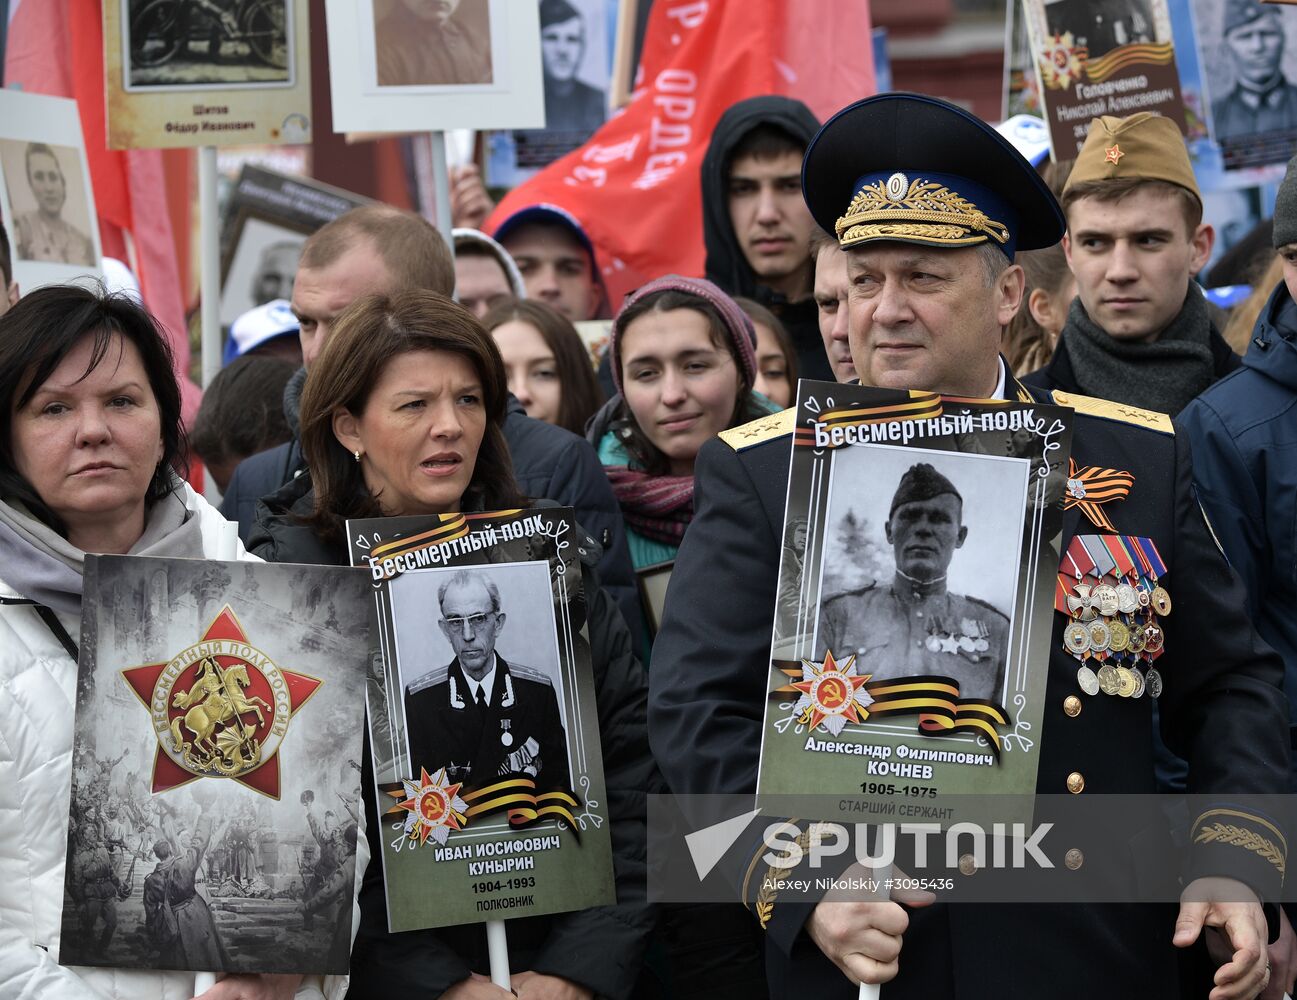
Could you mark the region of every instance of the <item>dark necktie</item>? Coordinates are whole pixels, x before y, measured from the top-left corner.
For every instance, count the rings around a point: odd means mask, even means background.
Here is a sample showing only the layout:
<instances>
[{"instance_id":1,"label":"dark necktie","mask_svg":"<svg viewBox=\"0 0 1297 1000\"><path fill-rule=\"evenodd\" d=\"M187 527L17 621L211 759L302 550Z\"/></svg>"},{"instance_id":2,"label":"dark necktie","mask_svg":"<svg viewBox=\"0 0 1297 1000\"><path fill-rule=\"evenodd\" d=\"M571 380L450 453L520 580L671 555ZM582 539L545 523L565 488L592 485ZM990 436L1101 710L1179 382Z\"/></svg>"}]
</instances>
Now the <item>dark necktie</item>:
<instances>
[{"instance_id":1,"label":"dark necktie","mask_svg":"<svg viewBox=\"0 0 1297 1000\"><path fill-rule=\"evenodd\" d=\"M482 685L477 686L476 701L477 706L481 709L485 709L487 704L487 700L484 693L484 686Z\"/></svg>"}]
</instances>

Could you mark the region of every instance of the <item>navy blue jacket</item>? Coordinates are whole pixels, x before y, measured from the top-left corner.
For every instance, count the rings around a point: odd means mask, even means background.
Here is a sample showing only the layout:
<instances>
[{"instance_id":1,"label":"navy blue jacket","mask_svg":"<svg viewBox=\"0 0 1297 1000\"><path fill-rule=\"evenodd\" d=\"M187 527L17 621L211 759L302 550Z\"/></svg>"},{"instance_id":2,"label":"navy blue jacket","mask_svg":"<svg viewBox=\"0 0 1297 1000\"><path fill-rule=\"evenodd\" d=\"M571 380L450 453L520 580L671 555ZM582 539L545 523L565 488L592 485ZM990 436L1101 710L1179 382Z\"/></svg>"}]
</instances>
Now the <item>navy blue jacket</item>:
<instances>
[{"instance_id":1,"label":"navy blue jacket","mask_svg":"<svg viewBox=\"0 0 1297 1000\"><path fill-rule=\"evenodd\" d=\"M614 600L633 635L640 635L643 630L638 593L620 509L593 448L583 438L557 426L529 418L521 404L511 395L503 429L513 461L515 478L521 493L530 498L551 500L575 510L577 519L604 549L597 569L604 589ZM256 501L275 492L306 469L306 463L297 436L290 442L247 458L236 467L219 510L227 519L238 521L240 538L247 544L256 520Z\"/></svg>"},{"instance_id":2,"label":"navy blue jacket","mask_svg":"<svg viewBox=\"0 0 1297 1000\"><path fill-rule=\"evenodd\" d=\"M1283 657L1291 726L1297 734L1297 305L1282 282L1273 292L1254 328L1254 338L1240 368L1210 387L1182 412L1177 421L1192 446L1195 488L1227 557L1245 585L1248 611L1262 637Z\"/></svg>"}]
</instances>

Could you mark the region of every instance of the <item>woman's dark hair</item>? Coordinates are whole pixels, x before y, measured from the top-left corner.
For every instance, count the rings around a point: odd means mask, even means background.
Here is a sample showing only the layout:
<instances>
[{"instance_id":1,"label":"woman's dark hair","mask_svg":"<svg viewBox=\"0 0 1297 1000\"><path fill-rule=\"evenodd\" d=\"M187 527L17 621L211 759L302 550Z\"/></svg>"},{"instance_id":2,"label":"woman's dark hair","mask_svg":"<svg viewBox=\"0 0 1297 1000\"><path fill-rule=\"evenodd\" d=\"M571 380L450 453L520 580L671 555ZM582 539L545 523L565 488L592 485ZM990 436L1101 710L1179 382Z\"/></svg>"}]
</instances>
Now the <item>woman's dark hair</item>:
<instances>
[{"instance_id":1,"label":"woman's dark hair","mask_svg":"<svg viewBox=\"0 0 1297 1000\"><path fill-rule=\"evenodd\" d=\"M590 354L576 329L569 320L552 307L534 300L517 300L511 299L492 308L481 321L489 333L506 323L516 321L526 323L537 330L554 356L561 392L557 424L578 435L583 435L586 423L604 401Z\"/></svg>"},{"instance_id":2,"label":"woman's dark hair","mask_svg":"<svg viewBox=\"0 0 1297 1000\"><path fill-rule=\"evenodd\" d=\"M795 400L799 375L797 354L791 337L783 323L770 309L754 300L744 297L735 297L734 301L753 323L754 327L761 325L772 331L785 361L786 375L792 394Z\"/></svg>"},{"instance_id":3,"label":"woman's dark hair","mask_svg":"<svg viewBox=\"0 0 1297 1000\"><path fill-rule=\"evenodd\" d=\"M734 336L747 336L745 331L731 331L716 308L700 296L671 288L643 296L619 313L617 324L623 335L616 339L616 356L611 358L612 365L621 366L621 346L624 341L624 333L635 320L651 312L667 312L679 309L692 309L708 320L710 339L715 347L727 349L733 358L739 375L739 389L732 414L726 425L727 430L767 414L753 399L751 384L748 380L734 341ZM635 464L651 475L666 475L670 468L669 459L648 438L640 428L623 397L610 426Z\"/></svg>"},{"instance_id":4,"label":"woman's dark hair","mask_svg":"<svg viewBox=\"0 0 1297 1000\"><path fill-rule=\"evenodd\" d=\"M117 335L131 342L138 350L159 411L164 456L152 476L145 499L147 509L174 490L173 473L187 474L187 444L181 416L181 398L170 347L152 314L130 297L72 285L45 286L23 296L0 320L0 398L10 401L0 412L0 498L21 502L36 518L64 536L67 526L43 501L32 486L16 469L13 445L13 419L84 337L93 337L93 351L83 379L107 358Z\"/></svg>"},{"instance_id":5,"label":"woman's dark hair","mask_svg":"<svg viewBox=\"0 0 1297 1000\"><path fill-rule=\"evenodd\" d=\"M341 314L324 349L312 366L301 398L300 430L303 453L311 472L316 507L305 520L322 538L339 538L346 519L384 516L377 499L368 491L360 465L336 438L333 428L334 413L343 409L358 417L362 416L373 389L389 364L396 363L401 355L416 351L442 351L460 355L469 360L481 382L487 425L465 497L468 504L485 510L525 506L517 487L502 427L506 412L507 388L503 362L493 340L469 311L440 293L410 289L390 296L372 295L358 299Z\"/></svg>"}]
</instances>

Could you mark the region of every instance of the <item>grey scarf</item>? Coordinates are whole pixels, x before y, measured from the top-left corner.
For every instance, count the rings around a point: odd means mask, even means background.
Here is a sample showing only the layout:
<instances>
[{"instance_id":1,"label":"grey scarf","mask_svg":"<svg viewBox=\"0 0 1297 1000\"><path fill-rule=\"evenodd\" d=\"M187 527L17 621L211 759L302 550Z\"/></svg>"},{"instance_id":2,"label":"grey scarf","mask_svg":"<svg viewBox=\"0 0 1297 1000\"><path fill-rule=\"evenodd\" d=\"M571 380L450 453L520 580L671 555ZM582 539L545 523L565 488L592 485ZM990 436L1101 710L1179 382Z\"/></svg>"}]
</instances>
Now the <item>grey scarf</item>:
<instances>
[{"instance_id":1,"label":"grey scarf","mask_svg":"<svg viewBox=\"0 0 1297 1000\"><path fill-rule=\"evenodd\" d=\"M1078 297L1073 300L1061 338L1071 360L1076 383L1083 394L1175 415L1216 380L1214 360L1210 344L1211 324L1203 294L1191 280L1182 310L1153 343L1133 343L1116 340L1091 320Z\"/></svg>"},{"instance_id":2,"label":"grey scarf","mask_svg":"<svg viewBox=\"0 0 1297 1000\"><path fill-rule=\"evenodd\" d=\"M80 614L85 554L52 529L35 518L19 503L0 500L0 564L5 582L15 591L27 598L61 613ZM185 506L177 480L175 491L153 505L146 520L145 530L128 554L164 557L203 557L200 519Z\"/></svg>"}]
</instances>

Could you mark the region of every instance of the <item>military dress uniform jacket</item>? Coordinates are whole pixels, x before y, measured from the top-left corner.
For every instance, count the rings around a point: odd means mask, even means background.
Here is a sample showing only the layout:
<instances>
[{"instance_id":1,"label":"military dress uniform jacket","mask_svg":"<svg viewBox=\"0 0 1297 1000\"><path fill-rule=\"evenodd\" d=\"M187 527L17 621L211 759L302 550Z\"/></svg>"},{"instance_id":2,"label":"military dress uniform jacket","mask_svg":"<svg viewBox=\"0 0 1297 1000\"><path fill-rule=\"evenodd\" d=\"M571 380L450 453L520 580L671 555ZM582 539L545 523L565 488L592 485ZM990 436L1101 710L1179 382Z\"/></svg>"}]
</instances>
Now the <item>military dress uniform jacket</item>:
<instances>
[{"instance_id":1,"label":"military dress uniform jacket","mask_svg":"<svg viewBox=\"0 0 1297 1000\"><path fill-rule=\"evenodd\" d=\"M1164 416L1058 392L1052 401L1077 407L1072 450L1077 464L1129 470L1137 477L1127 500L1104 507L1119 533L1152 537L1169 569L1162 581L1174 598L1173 614L1164 620L1162 731L1167 744L1190 762L1189 792L1282 793L1287 787L1287 718L1280 660L1259 640L1245 615L1242 587L1220 554L1192 492L1189 450ZM756 781L792 430L791 420L781 435L744 447L741 433L704 444L695 468L695 516L680 551L650 672L650 740L659 765L674 794L753 793ZM1055 997L1083 1000L1176 995L1180 976L1173 934L1176 904L935 905L911 911L897 978L885 988L889 999ZM1155 791L1150 698L1085 697L1076 683L1077 663L1062 648L1063 616L1055 613L1038 774L1038 793L1151 793ZM765 919L771 996L856 996L856 991L802 930L812 905L775 899ZM1276 866L1241 847L1198 845L1185 878L1241 871L1264 898L1275 899L1281 878ZM1161 849L1137 830L1116 830L1105 848L1128 855L1133 879L1147 851ZM1063 550L1075 534L1098 532L1073 509L1064 514ZM1010 393L1027 402L1026 390L1010 381ZM1251 826L1271 840L1283 840L1256 823Z\"/></svg>"},{"instance_id":2,"label":"military dress uniform jacket","mask_svg":"<svg viewBox=\"0 0 1297 1000\"><path fill-rule=\"evenodd\" d=\"M514 774L534 778L538 788L571 790L568 750L555 691L545 674L518 664L510 665L496 653L496 670L491 698L485 707L479 707L457 657L449 666L413 682L406 690L406 713L413 765L433 773L446 766L450 780L464 782L467 790L488 786L506 775Z\"/></svg>"}]
</instances>

